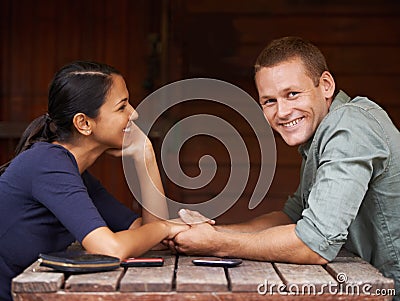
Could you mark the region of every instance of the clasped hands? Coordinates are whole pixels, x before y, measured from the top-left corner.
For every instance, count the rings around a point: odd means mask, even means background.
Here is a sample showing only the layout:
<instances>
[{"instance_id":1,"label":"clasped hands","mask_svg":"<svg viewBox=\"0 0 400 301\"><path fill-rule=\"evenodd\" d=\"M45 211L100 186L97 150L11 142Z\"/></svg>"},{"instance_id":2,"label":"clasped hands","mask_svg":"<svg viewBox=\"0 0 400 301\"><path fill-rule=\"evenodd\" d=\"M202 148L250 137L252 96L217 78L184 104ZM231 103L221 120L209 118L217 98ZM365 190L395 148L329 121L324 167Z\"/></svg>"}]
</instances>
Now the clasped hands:
<instances>
[{"instance_id":1,"label":"clasped hands","mask_svg":"<svg viewBox=\"0 0 400 301\"><path fill-rule=\"evenodd\" d=\"M199 212L186 209L181 209L178 213L181 221L189 225L189 229L178 233L171 239L167 239L163 241L163 244L169 248L173 254L182 253L193 255L213 255L215 251L215 245L213 241L215 242L217 232L214 227L215 221L208 218L199 213Z\"/></svg>"}]
</instances>

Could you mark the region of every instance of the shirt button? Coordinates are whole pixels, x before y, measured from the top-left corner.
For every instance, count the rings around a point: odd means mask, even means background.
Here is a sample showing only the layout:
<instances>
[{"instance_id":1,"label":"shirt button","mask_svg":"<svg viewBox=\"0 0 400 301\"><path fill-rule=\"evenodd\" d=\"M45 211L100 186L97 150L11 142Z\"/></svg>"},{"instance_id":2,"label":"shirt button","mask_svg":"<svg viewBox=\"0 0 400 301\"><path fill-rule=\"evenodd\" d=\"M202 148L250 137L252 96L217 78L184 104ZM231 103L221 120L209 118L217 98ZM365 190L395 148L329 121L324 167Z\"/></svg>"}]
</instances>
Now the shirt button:
<instances>
[{"instance_id":1,"label":"shirt button","mask_svg":"<svg viewBox=\"0 0 400 301\"><path fill-rule=\"evenodd\" d=\"M328 245L325 241L325 243L319 245L319 250L324 251L328 249Z\"/></svg>"}]
</instances>

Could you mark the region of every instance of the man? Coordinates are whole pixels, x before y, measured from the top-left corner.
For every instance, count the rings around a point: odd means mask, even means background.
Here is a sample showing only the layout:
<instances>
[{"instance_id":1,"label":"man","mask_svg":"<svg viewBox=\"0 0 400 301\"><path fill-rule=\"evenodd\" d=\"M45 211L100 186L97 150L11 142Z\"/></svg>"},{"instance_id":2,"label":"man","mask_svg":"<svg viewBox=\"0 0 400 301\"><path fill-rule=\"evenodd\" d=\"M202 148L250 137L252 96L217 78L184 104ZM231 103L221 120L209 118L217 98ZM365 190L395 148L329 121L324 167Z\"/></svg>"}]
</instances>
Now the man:
<instances>
[{"instance_id":1,"label":"man","mask_svg":"<svg viewBox=\"0 0 400 301\"><path fill-rule=\"evenodd\" d=\"M386 276L395 279L398 294L400 289L400 134L387 115L378 105L364 97L351 98L342 91L337 91L334 79L328 69L324 56L315 46L300 38L286 37L271 42L258 57L255 67L255 80L259 95L259 101L265 116L272 128L279 133L289 146L299 146L299 151L303 158L299 188L287 201L282 211L269 213L241 224L214 226L209 223L194 225L187 231L177 235L172 246L179 252L190 254L206 254L218 256L232 256L258 260L313 264L324 264L334 259L343 245L348 249L370 262Z\"/></svg>"}]
</instances>

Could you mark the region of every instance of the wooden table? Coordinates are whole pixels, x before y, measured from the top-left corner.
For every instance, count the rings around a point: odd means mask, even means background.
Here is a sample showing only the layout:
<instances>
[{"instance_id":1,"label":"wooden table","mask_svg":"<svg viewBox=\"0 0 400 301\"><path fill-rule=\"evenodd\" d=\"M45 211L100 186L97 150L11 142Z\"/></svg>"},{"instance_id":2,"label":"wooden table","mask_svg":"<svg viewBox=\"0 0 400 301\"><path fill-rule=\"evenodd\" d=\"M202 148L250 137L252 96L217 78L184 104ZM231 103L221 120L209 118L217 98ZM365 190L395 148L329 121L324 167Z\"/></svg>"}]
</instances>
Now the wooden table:
<instances>
[{"instance_id":1,"label":"wooden table","mask_svg":"<svg viewBox=\"0 0 400 301\"><path fill-rule=\"evenodd\" d=\"M14 300L55 300L59 301L80 300L147 300L241 300L245 301L258 300L307 300L319 298L325 300L391 300L394 292L394 285L393 280L383 277L373 266L348 252L342 251L334 261L326 265L301 265L252 261L244 260L240 266L227 269L216 267L204 267L194 266L190 260L198 257L176 256L164 251L146 253L146 256L162 256L165 260L164 266L160 267L120 268L114 271L83 274L66 274L54 271L48 268L40 267L38 262L34 263L20 275L13 279L12 288Z\"/></svg>"}]
</instances>

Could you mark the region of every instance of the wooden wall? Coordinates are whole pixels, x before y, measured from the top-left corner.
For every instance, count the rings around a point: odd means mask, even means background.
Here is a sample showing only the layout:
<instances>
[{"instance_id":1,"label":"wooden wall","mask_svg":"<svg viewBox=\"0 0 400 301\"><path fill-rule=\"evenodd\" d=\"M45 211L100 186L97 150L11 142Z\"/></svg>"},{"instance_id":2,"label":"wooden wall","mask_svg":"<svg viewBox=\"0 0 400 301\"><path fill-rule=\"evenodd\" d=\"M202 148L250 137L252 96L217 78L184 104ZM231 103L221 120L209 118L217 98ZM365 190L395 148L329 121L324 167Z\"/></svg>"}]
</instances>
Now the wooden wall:
<instances>
[{"instance_id":1,"label":"wooden wall","mask_svg":"<svg viewBox=\"0 0 400 301\"><path fill-rule=\"evenodd\" d=\"M370 0L327 1L315 0L276 0L272 1L254 0L247 1L235 0L207 0L187 1L173 1L172 10L171 50L175 51L171 61L175 61L174 65L180 66L181 77L211 77L224 80L239 86L257 99L257 95L253 80L253 65L257 56L270 40L279 37L293 35L301 36L314 42L324 53L338 86L351 95L367 95L386 108L396 125L400 128L400 102L397 91L400 84L400 2L393 0L374 1ZM286 145L280 137L276 137L278 159L275 177L266 199L253 212L247 209L248 199L258 177L257 159L254 155L254 144L249 144L252 161L252 175L241 199L235 206L219 219L220 222L245 220L250 216L281 208L288 195L294 192L298 184L300 161L297 149ZM186 148L187 159L182 167L196 176L198 160L203 154L214 152L223 159L218 169L223 172L215 179L216 183L196 192L182 192L181 197L185 202L194 199L205 201L220 192L227 178L227 166L222 154L218 153L219 144L210 140L199 144L203 147L194 146ZM216 112L214 107L204 104L199 106L202 112ZM180 114L184 117L191 110L195 113L199 108L182 107ZM226 120L233 120L229 110L225 110L223 115ZM249 140L246 133L243 133L244 140Z\"/></svg>"},{"instance_id":2,"label":"wooden wall","mask_svg":"<svg viewBox=\"0 0 400 301\"><path fill-rule=\"evenodd\" d=\"M54 74L61 66L75 60L92 60L107 63L114 66L121 71L125 78L130 92L130 98L133 105L137 105L150 91L145 87L152 87L152 80L149 76L153 69L150 62L153 46L150 38L156 39L159 33L160 1L139 0L135 1L123 0L87 0L83 1L73 0L40 0L36 1L26 0L1 0L0 7L1 36L0 59L1 71L0 76L0 95L1 163L6 162L10 157L21 130L21 123L24 127L28 122L47 111L47 88ZM120 159L101 157L92 170L117 197L128 205L132 205L132 196L125 182Z\"/></svg>"},{"instance_id":3,"label":"wooden wall","mask_svg":"<svg viewBox=\"0 0 400 301\"><path fill-rule=\"evenodd\" d=\"M351 95L367 95L386 108L396 124L400 128L400 106L397 89L400 84L400 3L395 0L342 0L334 1L312 0L169 0L82 0L37 0L0 0L0 158L2 163L9 159L22 127L31 120L46 111L47 86L54 72L64 64L77 59L98 60L115 66L124 74L130 91L133 105L137 105L144 97L163 83L198 76L222 79L240 87L256 98L252 66L258 54L271 39L288 35L299 35L311 40L323 51L339 86ZM220 222L244 220L253 215L281 208L286 198L297 187L300 159L296 149L287 146L276 136L278 159L275 178L265 201L253 211L247 210L247 201L258 177L258 158L253 136L249 134L245 125L228 111L198 101L196 104L176 107L163 118L171 125L182 117L197 113L213 113L238 125L249 147L252 160L251 178L241 199L232 209L219 218ZM196 176L198 160L204 154L214 154L219 164L219 174L212 183L203 189L192 191L179 188L164 177L168 195L187 203L203 201L219 193L227 178L229 163L222 145L203 138L182 148L181 158L182 168L189 174ZM100 159L92 169L111 192L128 205L132 205L132 198L126 185L119 160L105 157ZM160 41L168 42L160 50Z\"/></svg>"}]
</instances>

